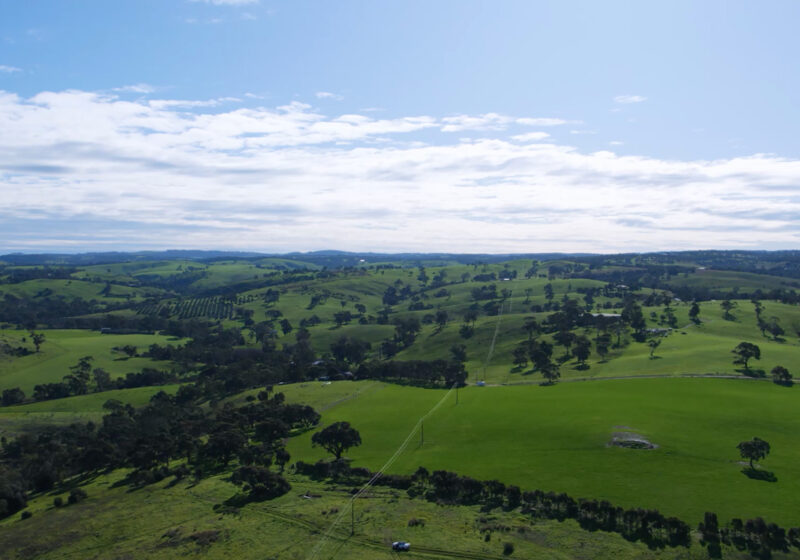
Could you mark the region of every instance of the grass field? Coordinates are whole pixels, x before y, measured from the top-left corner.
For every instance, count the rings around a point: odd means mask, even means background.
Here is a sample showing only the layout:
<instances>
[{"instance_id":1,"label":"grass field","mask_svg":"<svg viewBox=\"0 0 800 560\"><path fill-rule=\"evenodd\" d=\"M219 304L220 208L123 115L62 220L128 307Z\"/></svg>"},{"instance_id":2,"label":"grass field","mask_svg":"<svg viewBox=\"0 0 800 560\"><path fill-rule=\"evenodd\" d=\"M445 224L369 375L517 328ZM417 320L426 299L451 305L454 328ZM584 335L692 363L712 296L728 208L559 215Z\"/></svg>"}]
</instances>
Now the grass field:
<instances>
[{"instance_id":1,"label":"grass field","mask_svg":"<svg viewBox=\"0 0 800 560\"><path fill-rule=\"evenodd\" d=\"M129 358L124 354L112 348L128 345L136 346L140 352L146 350L149 345L154 344L179 343L169 337L158 335L114 335L82 330L45 330L46 340L42 345L40 352L21 357L0 355L0 388L4 389L8 388L19 387L30 397L36 384L57 382L70 373L69 367L75 365L82 356L90 356L94 357L93 368L102 368L109 372L112 378L123 376L127 373L139 371L144 367L167 367L169 364L138 357ZM15 330L0 330L0 341L4 341L13 346L24 346L34 350L28 332Z\"/></svg>"},{"instance_id":2,"label":"grass field","mask_svg":"<svg viewBox=\"0 0 800 560\"><path fill-rule=\"evenodd\" d=\"M542 558L558 560L587 558L652 559L704 558L705 552L696 544L689 549L648 550L642 543L632 543L615 534L584 532L574 521L532 521L516 512L481 512L475 507L441 507L422 500L410 500L402 493L377 487L356 503L355 534L350 536L350 515L346 515L331 537L323 541L322 536L340 512L345 512L350 495L349 487L336 487L289 474L292 491L273 501L247 505L235 514L218 514L211 508L235 494L236 488L226 480L227 475L216 476L194 484L183 482L173 485L169 479L134 491L115 485L125 473L118 471L108 476L100 476L83 487L90 497L80 504L53 508L55 492L30 501L31 519L20 520L19 515L0 521L0 542L5 560L26 560L141 559L164 560L173 558L302 560L311 558L367 560L399 557L390 548L391 541L403 539L412 542L411 551L402 555L406 558L431 559L461 558L501 559L505 542L514 545L513 558ZM425 520L424 527L407 527L411 518ZM309 499L302 497L307 493L316 497Z\"/></svg>"},{"instance_id":3,"label":"grass field","mask_svg":"<svg viewBox=\"0 0 800 560\"><path fill-rule=\"evenodd\" d=\"M716 511L721 518L761 516L784 525L800 525L800 419L797 415L800 394L796 389L750 380L689 379L634 379L565 383L556 386L472 387L460 390L458 406L452 393L443 407L424 423L424 446L416 439L389 471L408 474L421 465L431 469L446 469L483 479L496 479L530 489L563 491L576 497L606 499L625 507L650 507L697 524L705 511ZM364 444L347 452L355 465L378 469L394 452L421 416L443 397L445 391L388 386L370 390L325 411L322 425L341 420L350 421L361 433ZM745 477L735 445L754 436L767 440L774 450L762 464L779 478L774 484ZM652 450L636 450L607 446L615 432L636 431L660 447ZM310 432L290 441L292 458L313 461L325 456L325 451L310 446ZM287 397L295 399L296 389L285 388Z\"/></svg>"},{"instance_id":4,"label":"grass field","mask_svg":"<svg viewBox=\"0 0 800 560\"><path fill-rule=\"evenodd\" d=\"M112 399L137 407L147 404L152 395L162 390L171 394L178 392L179 384L154 387L144 387L109 391L0 408L0 435L8 438L23 433L30 433L46 426L60 426L90 421L99 422L107 412L103 408L104 403Z\"/></svg>"}]
</instances>

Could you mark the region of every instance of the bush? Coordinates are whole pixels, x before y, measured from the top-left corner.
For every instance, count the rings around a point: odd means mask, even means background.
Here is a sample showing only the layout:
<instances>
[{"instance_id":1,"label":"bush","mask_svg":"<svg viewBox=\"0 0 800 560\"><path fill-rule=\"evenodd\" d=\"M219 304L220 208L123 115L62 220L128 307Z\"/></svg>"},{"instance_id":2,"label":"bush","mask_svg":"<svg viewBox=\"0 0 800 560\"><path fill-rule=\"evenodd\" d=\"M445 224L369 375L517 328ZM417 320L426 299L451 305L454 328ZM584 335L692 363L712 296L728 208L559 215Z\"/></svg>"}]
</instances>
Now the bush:
<instances>
[{"instance_id":1,"label":"bush","mask_svg":"<svg viewBox=\"0 0 800 560\"><path fill-rule=\"evenodd\" d=\"M28 519L33 516L31 512L26 510L27 511L23 511L21 515L21 519L26 520L24 519Z\"/></svg>"},{"instance_id":2,"label":"bush","mask_svg":"<svg viewBox=\"0 0 800 560\"><path fill-rule=\"evenodd\" d=\"M68 504L75 504L87 498L88 496L84 490L80 488L73 488L70 492L68 499Z\"/></svg>"},{"instance_id":3,"label":"bush","mask_svg":"<svg viewBox=\"0 0 800 560\"><path fill-rule=\"evenodd\" d=\"M58 496L59 497L54 498L53 503L54 507L58 508L62 507L64 502L62 497Z\"/></svg>"},{"instance_id":4,"label":"bush","mask_svg":"<svg viewBox=\"0 0 800 560\"><path fill-rule=\"evenodd\" d=\"M503 548L503 554L507 556L513 554L514 550L514 545L511 543L504 543Z\"/></svg>"}]
</instances>

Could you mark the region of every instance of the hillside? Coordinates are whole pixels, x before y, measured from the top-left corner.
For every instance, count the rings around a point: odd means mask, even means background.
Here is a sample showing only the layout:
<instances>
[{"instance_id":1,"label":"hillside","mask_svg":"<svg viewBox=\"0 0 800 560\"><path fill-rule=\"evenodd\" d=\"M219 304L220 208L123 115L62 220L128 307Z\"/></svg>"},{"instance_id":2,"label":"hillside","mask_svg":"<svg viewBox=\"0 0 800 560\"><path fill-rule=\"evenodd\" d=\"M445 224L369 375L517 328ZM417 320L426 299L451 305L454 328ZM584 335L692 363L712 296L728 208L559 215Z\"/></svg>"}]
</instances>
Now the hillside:
<instances>
[{"instance_id":1,"label":"hillside","mask_svg":"<svg viewBox=\"0 0 800 560\"><path fill-rule=\"evenodd\" d=\"M347 510L346 491L366 484L363 469L385 471L388 486L372 487L355 536L337 528L332 539L345 557L373 557L394 539L416 540L418 548L409 557L502 557L508 541L517 557L596 557L614 553L624 558L678 558L687 544L652 527L634 535L616 526L595 533L568 507L560 522L512 502L493 508L485 502L490 482L582 500L604 501L627 511L652 510L691 529L687 554L706 557L696 529L708 511L718 514L725 557L793 549L791 533L756 546L756 528L739 534L734 519L762 518L786 528L800 526L795 371L800 353L800 280L796 253L664 253L645 255L466 256L462 255L364 255L324 252L299 255L145 255L15 258L0 267L0 434L4 439L0 473L6 519L0 523L0 543L18 557L123 557L139 548L145 558L167 558L169 554L308 557L280 536L286 530L302 540L326 531L333 509ZM311 437L333 422L351 422L363 441L345 453L354 473L310 475L302 465L326 465L328 455ZM435 483L414 498L403 481L421 467L469 478L482 488L478 502L436 499ZM736 445L757 435L772 447L749 471ZM54 522L71 538L44 538L32 549L25 537ZM54 507L53 499L82 488L89 497L67 508ZM103 528L103 521L124 512L119 534ZM619 439L645 440L651 450L614 444ZM427 521L410 532L407 521L418 516ZM257 525L270 536L253 546ZM580 544L586 553L566 554L562 548ZM97 522L79 527L79 519L90 513ZM257 473L268 482L245 481Z\"/></svg>"}]
</instances>

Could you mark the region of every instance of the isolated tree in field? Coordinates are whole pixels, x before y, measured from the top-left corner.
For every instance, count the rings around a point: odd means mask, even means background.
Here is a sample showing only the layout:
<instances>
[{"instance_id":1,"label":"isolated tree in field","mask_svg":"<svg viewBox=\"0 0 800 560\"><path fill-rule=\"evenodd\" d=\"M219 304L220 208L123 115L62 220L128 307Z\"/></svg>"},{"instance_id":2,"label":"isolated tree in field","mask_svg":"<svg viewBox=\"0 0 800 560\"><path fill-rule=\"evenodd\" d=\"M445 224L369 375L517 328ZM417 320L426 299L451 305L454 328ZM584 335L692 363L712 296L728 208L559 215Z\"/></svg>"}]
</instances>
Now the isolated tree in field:
<instances>
[{"instance_id":1,"label":"isolated tree in field","mask_svg":"<svg viewBox=\"0 0 800 560\"><path fill-rule=\"evenodd\" d=\"M773 382L780 385L792 385L792 376L788 370L784 366L778 365L771 370L771 374L773 378Z\"/></svg>"},{"instance_id":2,"label":"isolated tree in field","mask_svg":"<svg viewBox=\"0 0 800 560\"><path fill-rule=\"evenodd\" d=\"M46 338L44 333L37 333L31 330L30 334L31 340L35 347L37 354L40 350L40 348Z\"/></svg>"},{"instance_id":3,"label":"isolated tree in field","mask_svg":"<svg viewBox=\"0 0 800 560\"><path fill-rule=\"evenodd\" d=\"M436 311L435 317L435 321L437 325L437 330L440 331L445 327L447 323L449 318L447 310L440 310L442 309Z\"/></svg>"},{"instance_id":4,"label":"isolated tree in field","mask_svg":"<svg viewBox=\"0 0 800 560\"><path fill-rule=\"evenodd\" d=\"M312 447L320 446L334 455L337 460L341 458L342 453L351 448L361 444L361 440L359 432L353 428L348 422L337 422L316 433L312 437Z\"/></svg>"},{"instance_id":5,"label":"isolated tree in field","mask_svg":"<svg viewBox=\"0 0 800 560\"><path fill-rule=\"evenodd\" d=\"M530 297L533 293L533 289L529 287L528 287L524 289L524 292L526 297L523 303L527 305L530 301Z\"/></svg>"},{"instance_id":6,"label":"isolated tree in field","mask_svg":"<svg viewBox=\"0 0 800 560\"><path fill-rule=\"evenodd\" d=\"M478 317L478 313L479 313L477 309L469 309L464 313L463 320L465 324L470 323L473 327Z\"/></svg>"},{"instance_id":7,"label":"isolated tree in field","mask_svg":"<svg viewBox=\"0 0 800 560\"><path fill-rule=\"evenodd\" d=\"M544 286L544 293L545 297L548 301L552 300L554 296L554 292L553 287L551 283L549 283Z\"/></svg>"},{"instance_id":8,"label":"isolated tree in field","mask_svg":"<svg viewBox=\"0 0 800 560\"><path fill-rule=\"evenodd\" d=\"M739 450L741 457L749 460L751 469L754 469L753 461L765 458L770 453L770 447L769 443L755 436L752 440L740 442L737 446Z\"/></svg>"},{"instance_id":9,"label":"isolated tree in field","mask_svg":"<svg viewBox=\"0 0 800 560\"><path fill-rule=\"evenodd\" d=\"M696 324L699 324L700 322L699 318L700 308L697 302L693 302L691 306L688 314L691 321Z\"/></svg>"},{"instance_id":10,"label":"isolated tree in field","mask_svg":"<svg viewBox=\"0 0 800 560\"><path fill-rule=\"evenodd\" d=\"M749 370L748 363L751 358L760 359L760 349L757 345L747 342L741 342L736 346L732 352L737 356L733 363L743 365L745 370Z\"/></svg>"},{"instance_id":11,"label":"isolated tree in field","mask_svg":"<svg viewBox=\"0 0 800 560\"><path fill-rule=\"evenodd\" d=\"M654 359L655 357L654 355L656 350L660 345L662 341L662 337L651 338L648 342L648 346L650 347L650 356L649 354L650 359Z\"/></svg>"},{"instance_id":12,"label":"isolated tree in field","mask_svg":"<svg viewBox=\"0 0 800 560\"><path fill-rule=\"evenodd\" d=\"M737 303L728 299L722 301L720 305L724 312L723 318L727 320L735 320L735 317L731 313L732 310L737 307Z\"/></svg>"}]
</instances>

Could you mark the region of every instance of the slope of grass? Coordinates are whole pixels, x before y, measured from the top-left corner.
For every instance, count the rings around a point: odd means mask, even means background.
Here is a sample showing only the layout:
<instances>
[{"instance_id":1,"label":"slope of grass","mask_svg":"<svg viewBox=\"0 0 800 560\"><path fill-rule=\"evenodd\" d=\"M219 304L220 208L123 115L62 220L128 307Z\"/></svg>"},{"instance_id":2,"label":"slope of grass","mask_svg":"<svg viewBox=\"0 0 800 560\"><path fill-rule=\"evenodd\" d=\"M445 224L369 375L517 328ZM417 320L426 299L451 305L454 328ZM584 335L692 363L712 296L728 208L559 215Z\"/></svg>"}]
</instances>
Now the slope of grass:
<instances>
[{"instance_id":1,"label":"slope of grass","mask_svg":"<svg viewBox=\"0 0 800 560\"><path fill-rule=\"evenodd\" d=\"M163 481L134 491L116 485L124 473L120 471L98 477L84 487L89 497L79 504L56 508L52 506L54 495L66 496L65 492L48 494L32 500L28 509L34 516L21 521L18 514L0 522L0 545L7 560L37 559L170 559L177 558L298 560L312 557L312 549L318 553L314 558L343 558L360 560L398 557L389 547L394 540L407 540L413 544L404 558L503 558L504 543L514 544L513 558L574 558L663 559L686 558L687 552L701 558L703 553L696 543L691 549L648 550L644 544L627 542L618 535L583 531L574 522L532 521L516 512L481 512L475 507L441 507L419 499L411 500L402 493L377 487L356 503L354 535L350 537L350 518L348 514L326 540L322 537L341 511L345 513L350 494L348 487L336 487L289 474L293 488L288 494L269 502L249 504L236 513L216 514L212 507L235 494L236 489L223 474L195 483ZM423 519L425 526L408 527L409 519Z\"/></svg>"},{"instance_id":2,"label":"slope of grass","mask_svg":"<svg viewBox=\"0 0 800 560\"><path fill-rule=\"evenodd\" d=\"M21 357L13 357L6 355L0 355L0 388L4 389L8 388L19 387L30 396L35 385L43 383L57 382L70 373L69 367L75 365L82 356L94 356L93 368L102 368L109 372L112 378L123 376L127 373L138 371L145 367L167 367L168 363L155 361L140 357L127 358L125 354L111 349L131 344L143 352L151 344L180 343L166 336L156 335L114 335L82 330L45 330L46 340L42 345L40 352ZM28 333L24 331L1 330L0 338L13 346L23 345L33 350Z\"/></svg>"},{"instance_id":3,"label":"slope of grass","mask_svg":"<svg viewBox=\"0 0 800 560\"><path fill-rule=\"evenodd\" d=\"M484 479L494 478L530 489L564 491L574 496L606 499L626 507L652 507L696 524L705 511L715 511L724 518L761 516L786 525L800 524L800 434L800 420L796 413L800 392L753 380L666 379L633 379L615 381L564 383L551 387L471 387L461 390L457 407L453 397L424 424L424 446L416 440L389 470L408 473L423 465L430 469L447 469ZM323 426L338 420L350 421L361 433L364 444L347 452L356 463L376 470L388 459L420 418L445 394L441 391L391 386L341 403L323 414ZM755 435L770 442L774 450L763 463L779 477L775 484L751 479L742 474L736 444ZM617 431L635 431L660 446L653 450L631 450L606 445ZM326 456L323 450L310 447L310 432L290 442L292 457L312 461Z\"/></svg>"}]
</instances>

